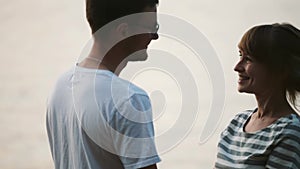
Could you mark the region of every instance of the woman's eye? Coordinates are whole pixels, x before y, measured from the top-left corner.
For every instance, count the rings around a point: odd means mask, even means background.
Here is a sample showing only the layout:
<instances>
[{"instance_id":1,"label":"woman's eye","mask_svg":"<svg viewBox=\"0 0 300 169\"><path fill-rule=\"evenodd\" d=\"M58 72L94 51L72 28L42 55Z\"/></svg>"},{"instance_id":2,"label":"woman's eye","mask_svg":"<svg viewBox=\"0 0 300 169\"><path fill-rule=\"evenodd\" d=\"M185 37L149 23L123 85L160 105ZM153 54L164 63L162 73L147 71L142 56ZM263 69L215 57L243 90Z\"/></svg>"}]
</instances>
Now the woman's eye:
<instances>
[{"instance_id":1,"label":"woman's eye","mask_svg":"<svg viewBox=\"0 0 300 169\"><path fill-rule=\"evenodd\" d=\"M240 52L239 57L240 58L238 59L243 60L243 56Z\"/></svg>"},{"instance_id":2,"label":"woman's eye","mask_svg":"<svg viewBox=\"0 0 300 169\"><path fill-rule=\"evenodd\" d=\"M251 62L252 60L252 59L246 56L245 59L247 61Z\"/></svg>"}]
</instances>

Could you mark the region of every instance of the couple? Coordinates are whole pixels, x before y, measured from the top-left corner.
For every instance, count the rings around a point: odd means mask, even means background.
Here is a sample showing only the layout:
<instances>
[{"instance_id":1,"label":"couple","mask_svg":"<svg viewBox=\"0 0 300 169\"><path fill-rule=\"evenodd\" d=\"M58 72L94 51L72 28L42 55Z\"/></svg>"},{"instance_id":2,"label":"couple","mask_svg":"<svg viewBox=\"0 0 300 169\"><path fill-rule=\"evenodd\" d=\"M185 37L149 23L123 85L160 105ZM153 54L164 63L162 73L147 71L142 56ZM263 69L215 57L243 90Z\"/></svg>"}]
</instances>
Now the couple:
<instances>
[{"instance_id":1,"label":"couple","mask_svg":"<svg viewBox=\"0 0 300 169\"><path fill-rule=\"evenodd\" d=\"M143 90L131 83L118 77L119 73L129 61L142 61L147 59L146 49L151 41L158 39L158 28L156 12L158 0L86 0L86 13L93 35L94 43L89 55L72 69L61 76L56 85L49 99L47 109L47 129L53 160L57 169L136 169L140 168L149 169L157 169L156 164L161 161L155 147L151 107L149 96ZM287 24L274 24L254 27L245 34L239 44L240 54L240 59L234 70L239 73L238 91L255 94L258 104L256 109L239 113L221 135L215 168L300 168L300 118L287 101L286 92L292 105L296 103L296 95L300 90L300 31L291 25ZM143 14L127 18L121 17L143 12Z\"/></svg>"}]
</instances>

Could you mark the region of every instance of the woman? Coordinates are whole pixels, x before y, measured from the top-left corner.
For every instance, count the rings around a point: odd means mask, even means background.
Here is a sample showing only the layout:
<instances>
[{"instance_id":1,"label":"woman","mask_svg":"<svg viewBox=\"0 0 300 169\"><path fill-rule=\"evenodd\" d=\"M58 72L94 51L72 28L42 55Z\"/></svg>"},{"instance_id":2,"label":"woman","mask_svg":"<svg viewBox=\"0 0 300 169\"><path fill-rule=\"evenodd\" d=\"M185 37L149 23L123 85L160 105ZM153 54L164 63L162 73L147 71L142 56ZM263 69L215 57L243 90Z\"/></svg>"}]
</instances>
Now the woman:
<instances>
[{"instance_id":1,"label":"woman","mask_svg":"<svg viewBox=\"0 0 300 169\"><path fill-rule=\"evenodd\" d=\"M257 102L257 109L244 111L236 115L227 128L222 132L220 141L218 145L218 151L217 160L215 164L215 168L253 168L258 169L263 168L294 169L300 168L300 116L295 112L296 102L296 96L300 89L300 30L289 24L274 24L270 25L265 25L255 26L245 33L238 46L240 50L240 59L234 69L239 74L238 87L238 91L248 93L254 94Z\"/></svg>"}]
</instances>

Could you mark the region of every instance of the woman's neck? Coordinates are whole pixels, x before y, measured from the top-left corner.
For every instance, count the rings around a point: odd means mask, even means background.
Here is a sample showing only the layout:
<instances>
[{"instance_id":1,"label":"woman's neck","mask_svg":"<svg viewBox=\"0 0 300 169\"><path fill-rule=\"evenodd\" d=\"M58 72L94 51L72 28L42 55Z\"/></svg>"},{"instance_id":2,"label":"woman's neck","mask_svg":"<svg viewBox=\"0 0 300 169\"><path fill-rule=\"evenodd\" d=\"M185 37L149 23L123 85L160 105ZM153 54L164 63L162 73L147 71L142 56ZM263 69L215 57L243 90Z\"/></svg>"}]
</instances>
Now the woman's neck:
<instances>
[{"instance_id":1,"label":"woman's neck","mask_svg":"<svg viewBox=\"0 0 300 169\"><path fill-rule=\"evenodd\" d=\"M263 118L267 117L274 118L278 117L279 118L281 117L295 112L291 107L287 100L286 96L286 92L277 92L279 91L274 92L274 90L272 91L267 91L264 93L259 95L257 94L255 95L256 97L258 107L257 116L259 118Z\"/></svg>"}]
</instances>

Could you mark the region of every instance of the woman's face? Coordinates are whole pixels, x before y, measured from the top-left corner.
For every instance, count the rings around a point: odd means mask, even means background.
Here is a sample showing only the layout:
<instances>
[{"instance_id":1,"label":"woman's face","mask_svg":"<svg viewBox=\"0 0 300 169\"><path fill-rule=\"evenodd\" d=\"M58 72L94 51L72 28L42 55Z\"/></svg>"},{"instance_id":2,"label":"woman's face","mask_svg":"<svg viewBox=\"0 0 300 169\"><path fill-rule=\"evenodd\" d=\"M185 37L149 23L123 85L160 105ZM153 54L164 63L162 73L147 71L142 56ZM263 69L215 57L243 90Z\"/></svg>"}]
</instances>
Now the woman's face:
<instances>
[{"instance_id":1,"label":"woman's face","mask_svg":"<svg viewBox=\"0 0 300 169\"><path fill-rule=\"evenodd\" d=\"M247 93L260 94L271 89L276 85L272 84L274 83L274 79L270 78L272 77L270 73L269 71L268 73L266 66L258 62L255 58L250 56L246 54L242 51L240 49L240 59L239 61L234 68L234 71L238 72L239 79L238 80L238 91Z\"/></svg>"}]
</instances>

